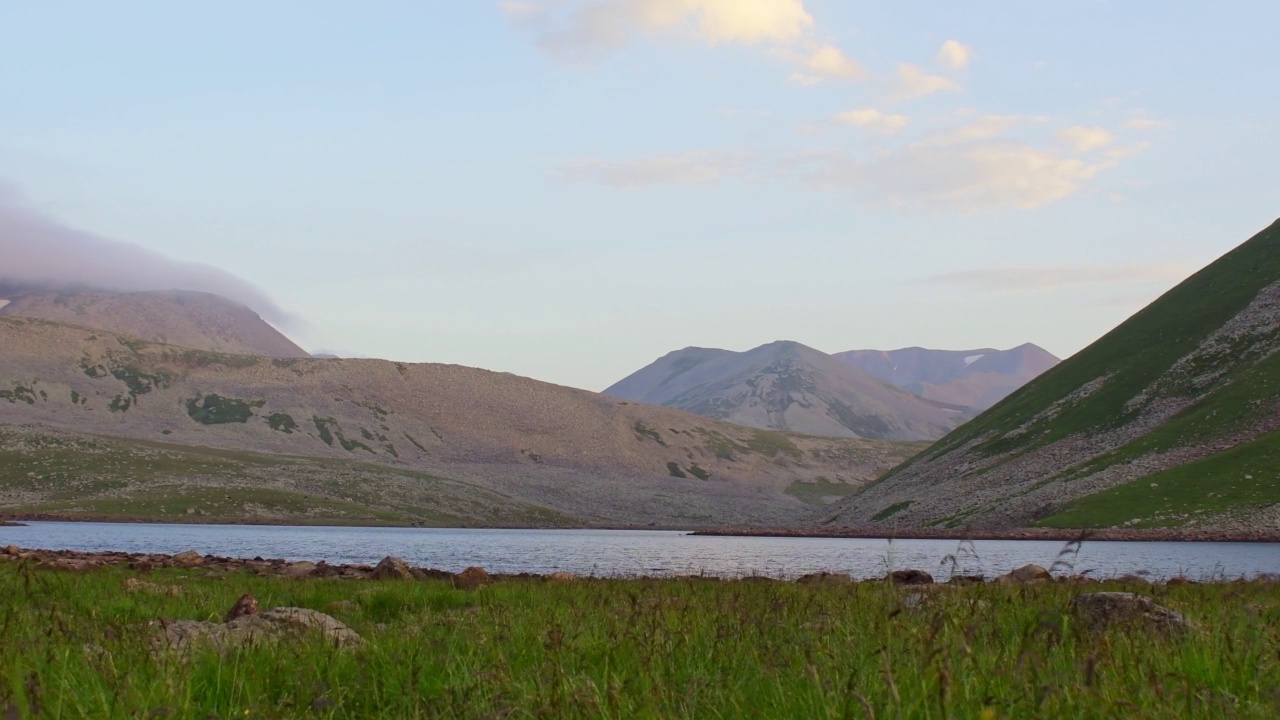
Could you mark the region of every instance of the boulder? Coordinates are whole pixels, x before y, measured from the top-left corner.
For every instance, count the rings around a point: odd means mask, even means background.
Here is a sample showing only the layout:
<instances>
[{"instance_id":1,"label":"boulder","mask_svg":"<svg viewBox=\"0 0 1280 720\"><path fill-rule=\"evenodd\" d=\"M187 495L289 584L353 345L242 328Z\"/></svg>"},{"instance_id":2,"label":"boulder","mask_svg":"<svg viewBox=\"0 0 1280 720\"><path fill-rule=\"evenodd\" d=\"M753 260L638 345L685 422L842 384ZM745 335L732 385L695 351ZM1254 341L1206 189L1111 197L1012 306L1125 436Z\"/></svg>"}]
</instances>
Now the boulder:
<instances>
[{"instance_id":1,"label":"boulder","mask_svg":"<svg viewBox=\"0 0 1280 720\"><path fill-rule=\"evenodd\" d=\"M247 593L242 595L228 612L224 619L228 623L238 618L250 615L255 615L259 613L259 604L256 598L251 594Z\"/></svg>"},{"instance_id":2,"label":"boulder","mask_svg":"<svg viewBox=\"0 0 1280 720\"><path fill-rule=\"evenodd\" d=\"M1147 578L1140 575L1134 574L1126 574L1116 579L1116 582L1128 584L1146 585L1151 583Z\"/></svg>"},{"instance_id":3,"label":"boulder","mask_svg":"<svg viewBox=\"0 0 1280 720\"><path fill-rule=\"evenodd\" d=\"M1021 583L1052 580L1052 576L1049 571L1041 566L1033 564L1029 564L1018 568L1004 575L998 577L995 581L1005 583Z\"/></svg>"},{"instance_id":4,"label":"boulder","mask_svg":"<svg viewBox=\"0 0 1280 720\"><path fill-rule=\"evenodd\" d=\"M281 577L298 579L308 577L312 575L317 571L317 564L307 561L288 563L278 572Z\"/></svg>"},{"instance_id":5,"label":"boulder","mask_svg":"<svg viewBox=\"0 0 1280 720\"><path fill-rule=\"evenodd\" d=\"M1071 609L1078 626L1088 631L1100 631L1116 625L1173 635L1184 633L1192 627L1183 615L1155 603L1151 598L1133 593L1119 592L1100 592L1076 596L1071 602Z\"/></svg>"},{"instance_id":6,"label":"boulder","mask_svg":"<svg viewBox=\"0 0 1280 720\"><path fill-rule=\"evenodd\" d=\"M579 578L575 574L568 572L561 571L559 572L552 573L546 577L551 581L566 582L577 580Z\"/></svg>"},{"instance_id":7,"label":"boulder","mask_svg":"<svg viewBox=\"0 0 1280 720\"><path fill-rule=\"evenodd\" d=\"M170 560L175 566L183 568L192 568L200 566L204 563L204 558L196 550L187 550L174 555Z\"/></svg>"},{"instance_id":8,"label":"boulder","mask_svg":"<svg viewBox=\"0 0 1280 720\"><path fill-rule=\"evenodd\" d=\"M67 571L79 572L91 570L100 566L99 562L93 560L74 558L57 558L41 563L40 567L51 569Z\"/></svg>"},{"instance_id":9,"label":"boulder","mask_svg":"<svg viewBox=\"0 0 1280 720\"><path fill-rule=\"evenodd\" d=\"M20 555L21 551L16 545L10 544L4 549L4 554L11 557L16 557Z\"/></svg>"},{"instance_id":10,"label":"boulder","mask_svg":"<svg viewBox=\"0 0 1280 720\"><path fill-rule=\"evenodd\" d=\"M1165 584L1168 586L1184 586L1194 584L1196 583L1194 581L1182 576L1177 576L1167 580Z\"/></svg>"},{"instance_id":11,"label":"boulder","mask_svg":"<svg viewBox=\"0 0 1280 720\"><path fill-rule=\"evenodd\" d=\"M931 574L925 571L912 569L892 571L885 579L897 585L919 585L934 584L934 579Z\"/></svg>"},{"instance_id":12,"label":"boulder","mask_svg":"<svg viewBox=\"0 0 1280 720\"><path fill-rule=\"evenodd\" d=\"M204 646L220 652L235 648L275 643L288 639L299 639L318 634L337 647L349 647L359 645L362 640L358 634L333 617L310 609L291 607L280 607L254 614L241 616L224 623L218 623L188 620L158 621L159 631L151 639L153 652L171 651L184 654Z\"/></svg>"},{"instance_id":13,"label":"boulder","mask_svg":"<svg viewBox=\"0 0 1280 720\"><path fill-rule=\"evenodd\" d=\"M850 575L840 573L818 572L805 575L794 581L798 584L807 584L838 585L851 584L853 579Z\"/></svg>"},{"instance_id":14,"label":"boulder","mask_svg":"<svg viewBox=\"0 0 1280 720\"><path fill-rule=\"evenodd\" d=\"M487 584L491 581L490 575L482 568L473 566L465 569L453 577L453 583L456 588L466 590L472 590Z\"/></svg>"},{"instance_id":15,"label":"boulder","mask_svg":"<svg viewBox=\"0 0 1280 720\"><path fill-rule=\"evenodd\" d=\"M409 580L414 579L414 574L410 565L401 558L393 556L387 556L380 561L370 574L370 578L376 580Z\"/></svg>"}]
</instances>

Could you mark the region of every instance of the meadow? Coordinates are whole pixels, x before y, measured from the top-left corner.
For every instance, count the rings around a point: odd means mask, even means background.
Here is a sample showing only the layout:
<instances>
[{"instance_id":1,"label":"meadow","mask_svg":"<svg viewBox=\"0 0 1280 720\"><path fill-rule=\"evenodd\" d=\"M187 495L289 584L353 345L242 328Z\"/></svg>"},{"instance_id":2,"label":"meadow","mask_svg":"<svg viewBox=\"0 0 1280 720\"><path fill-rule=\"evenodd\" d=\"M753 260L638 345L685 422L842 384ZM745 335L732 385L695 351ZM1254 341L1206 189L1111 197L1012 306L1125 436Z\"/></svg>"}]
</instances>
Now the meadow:
<instances>
[{"instance_id":1,"label":"meadow","mask_svg":"<svg viewBox=\"0 0 1280 720\"><path fill-rule=\"evenodd\" d=\"M1274 718L1280 716L1280 585L1262 581L1204 584L1045 582L1041 583L902 586L882 582L674 579L505 578L465 591L446 579L383 581L264 577L245 572L208 573L202 569L58 571L13 560L0 565L0 717L9 718L1063 718ZM362 643L341 647L317 633L217 651L176 652L153 644L162 618L219 621L243 593L252 593L263 607L298 606L329 613L363 636ZM1102 589L1135 591L1185 615L1195 628L1174 636L1136 625L1086 630L1069 609L1073 596Z\"/></svg>"}]
</instances>

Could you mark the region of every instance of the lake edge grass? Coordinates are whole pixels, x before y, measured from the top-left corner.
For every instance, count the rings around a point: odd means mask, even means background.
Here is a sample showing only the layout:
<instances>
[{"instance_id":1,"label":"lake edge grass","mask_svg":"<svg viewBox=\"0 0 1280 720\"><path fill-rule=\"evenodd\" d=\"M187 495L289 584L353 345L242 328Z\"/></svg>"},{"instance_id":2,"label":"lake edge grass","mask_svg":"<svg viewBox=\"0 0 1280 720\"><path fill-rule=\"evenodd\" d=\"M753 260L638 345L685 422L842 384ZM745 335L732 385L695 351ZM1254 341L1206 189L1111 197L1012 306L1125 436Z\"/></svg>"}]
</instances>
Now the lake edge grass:
<instances>
[{"instance_id":1,"label":"lake edge grass","mask_svg":"<svg viewBox=\"0 0 1280 720\"><path fill-rule=\"evenodd\" d=\"M134 571L114 566L77 573L40 568L30 561L0 563L0 711L12 706L20 717L705 717L922 718L1083 717L1274 717L1280 714L1280 586L1266 581L1153 585L1135 581L903 586L880 582L785 582L760 579L585 579L507 578L469 591L445 580L388 581L278 578L233 571L206 578L204 568ZM247 591L265 608L296 605L330 613L366 638L359 648L339 649L315 637L186 658L150 649L160 619L217 620ZM1136 591L1187 615L1196 628L1183 640L1125 627L1092 634L1077 627L1069 610L1071 597L1100 590ZM154 589L126 591L130 579Z\"/></svg>"}]
</instances>

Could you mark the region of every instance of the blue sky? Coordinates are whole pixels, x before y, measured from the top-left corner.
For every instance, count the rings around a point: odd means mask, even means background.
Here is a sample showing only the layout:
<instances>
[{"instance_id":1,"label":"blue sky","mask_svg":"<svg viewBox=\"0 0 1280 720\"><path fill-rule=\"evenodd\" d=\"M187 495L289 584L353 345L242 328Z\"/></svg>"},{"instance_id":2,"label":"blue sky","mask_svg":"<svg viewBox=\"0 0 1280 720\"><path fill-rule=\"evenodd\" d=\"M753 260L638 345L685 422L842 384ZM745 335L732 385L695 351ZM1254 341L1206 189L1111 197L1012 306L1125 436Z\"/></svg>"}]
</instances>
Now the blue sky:
<instances>
[{"instance_id":1,"label":"blue sky","mask_svg":"<svg viewBox=\"0 0 1280 720\"><path fill-rule=\"evenodd\" d=\"M693 345L745 349L785 337L831 352L867 347L1005 347L1031 341L1065 357L1083 347L1191 272L1246 239L1277 217L1280 102L1273 37L1280 5L1261 2L841 2L821 0L561 0L519 2L101 3L0 1L0 182L33 213L178 260L217 266L262 288L295 319L286 329L305 346L405 360L473 365L598 390L672 349Z\"/></svg>"}]
</instances>

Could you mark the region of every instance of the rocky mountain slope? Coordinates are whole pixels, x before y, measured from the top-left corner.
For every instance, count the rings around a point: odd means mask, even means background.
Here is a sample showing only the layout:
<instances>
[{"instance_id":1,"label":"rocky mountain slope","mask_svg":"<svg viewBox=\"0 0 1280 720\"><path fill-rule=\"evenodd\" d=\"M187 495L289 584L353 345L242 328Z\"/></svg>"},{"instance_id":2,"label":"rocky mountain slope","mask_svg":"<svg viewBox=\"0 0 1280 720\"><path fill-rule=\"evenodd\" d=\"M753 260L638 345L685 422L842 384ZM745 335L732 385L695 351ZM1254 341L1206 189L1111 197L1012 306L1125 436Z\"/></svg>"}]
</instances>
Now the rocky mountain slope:
<instances>
[{"instance_id":1,"label":"rocky mountain slope","mask_svg":"<svg viewBox=\"0 0 1280 720\"><path fill-rule=\"evenodd\" d=\"M605 395L686 410L746 426L832 437L853 437L905 440L928 440L940 437L965 418L962 409L928 401L891 386L824 353L795 342L779 341L744 352L691 347L672 352L603 391Z\"/></svg>"},{"instance_id":2,"label":"rocky mountain slope","mask_svg":"<svg viewBox=\"0 0 1280 720\"><path fill-rule=\"evenodd\" d=\"M35 318L105 330L149 341L218 352L253 354L277 357L307 357L307 353L274 328L248 307L214 294L184 291L119 293L96 291L36 293L17 295L0 304L0 316L15 316Z\"/></svg>"},{"instance_id":3,"label":"rocky mountain slope","mask_svg":"<svg viewBox=\"0 0 1280 720\"><path fill-rule=\"evenodd\" d=\"M858 350L836 353L835 357L887 383L927 399L977 410L985 410L1059 363L1059 359L1038 346L1029 343L1008 350L980 349L961 351L934 350L917 347L889 351Z\"/></svg>"},{"instance_id":4,"label":"rocky mountain slope","mask_svg":"<svg viewBox=\"0 0 1280 720\"><path fill-rule=\"evenodd\" d=\"M0 316L0 421L18 434L0 480L0 509L127 513L139 507L179 507L222 517L207 506L261 491L273 501L244 500L244 508L282 507L281 492L295 505L364 512L353 498L377 498L389 511L417 506L422 522L437 522L432 513L464 522L494 524L498 518L541 517L537 524L574 522L682 526L789 522L808 513L805 504L829 501L846 494L920 448L896 443L802 437L741 427L676 410L633 403L519 377L465 367L366 360L283 358L225 354L142 341L111 333L34 319ZM84 435L116 437L118 460L107 464L85 463ZM60 469L42 469L39 446L70 445ZM239 469L217 472L200 448L226 450ZM236 492L208 491L232 484Z\"/></svg>"},{"instance_id":5,"label":"rocky mountain slope","mask_svg":"<svg viewBox=\"0 0 1280 720\"><path fill-rule=\"evenodd\" d=\"M1280 296L1280 225L1279 221L1173 289L1082 352L1073 356L878 482L841 502L836 513L824 513L823 521L837 526L1005 528L1035 524L1053 527L1238 527L1280 524Z\"/></svg>"}]
</instances>

